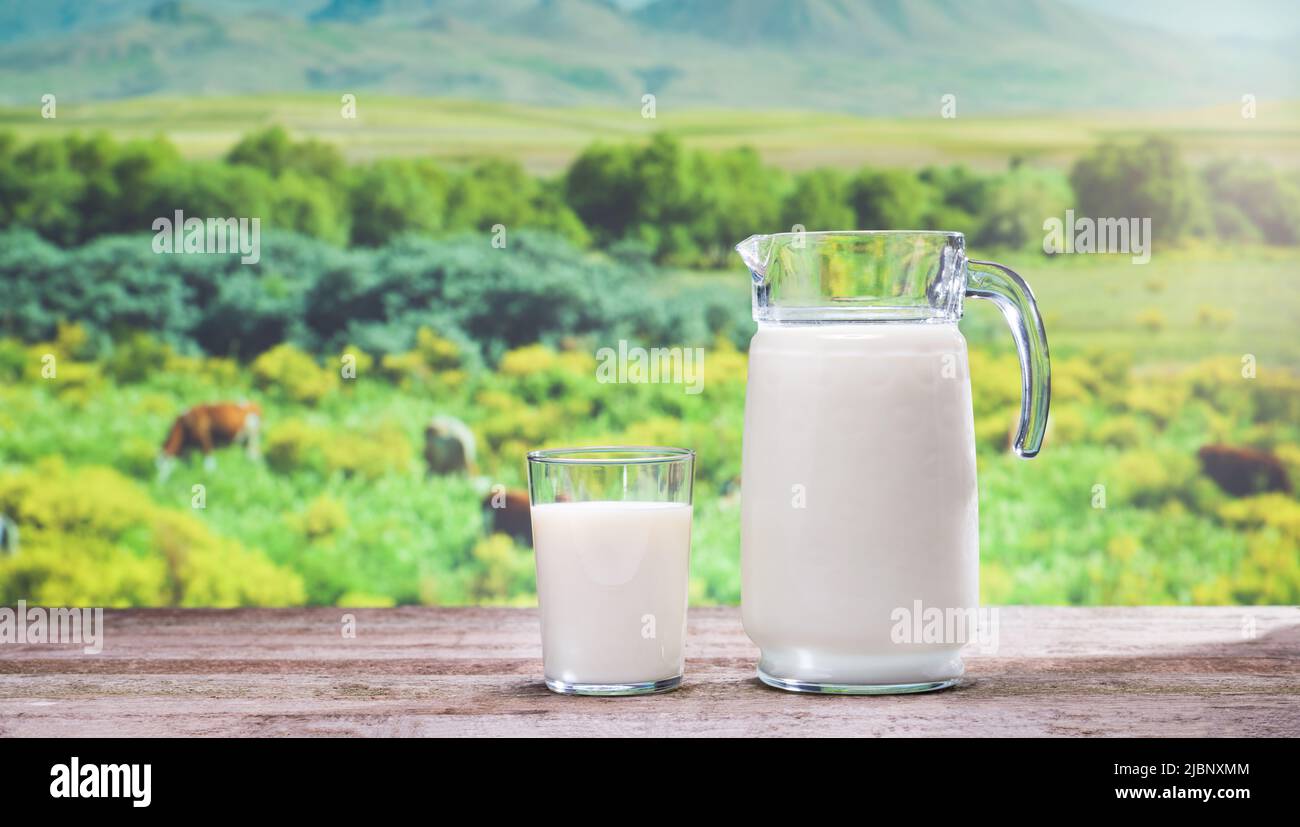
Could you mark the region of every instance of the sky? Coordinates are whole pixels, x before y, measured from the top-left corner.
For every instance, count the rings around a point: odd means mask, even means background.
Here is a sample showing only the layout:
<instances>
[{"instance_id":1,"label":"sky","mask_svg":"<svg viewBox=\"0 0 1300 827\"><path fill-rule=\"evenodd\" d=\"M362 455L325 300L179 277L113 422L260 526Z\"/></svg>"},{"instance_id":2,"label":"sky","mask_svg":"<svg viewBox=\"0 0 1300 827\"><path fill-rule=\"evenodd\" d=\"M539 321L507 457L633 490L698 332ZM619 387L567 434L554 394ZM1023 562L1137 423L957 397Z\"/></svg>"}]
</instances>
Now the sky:
<instances>
[{"instance_id":1,"label":"sky","mask_svg":"<svg viewBox=\"0 0 1300 827\"><path fill-rule=\"evenodd\" d=\"M1117 18L1125 19L1174 32L1212 37L1225 36L1270 39L1281 39L1300 36L1300 2L1293 0L1154 0L1068 0L1073 4Z\"/></svg>"}]
</instances>

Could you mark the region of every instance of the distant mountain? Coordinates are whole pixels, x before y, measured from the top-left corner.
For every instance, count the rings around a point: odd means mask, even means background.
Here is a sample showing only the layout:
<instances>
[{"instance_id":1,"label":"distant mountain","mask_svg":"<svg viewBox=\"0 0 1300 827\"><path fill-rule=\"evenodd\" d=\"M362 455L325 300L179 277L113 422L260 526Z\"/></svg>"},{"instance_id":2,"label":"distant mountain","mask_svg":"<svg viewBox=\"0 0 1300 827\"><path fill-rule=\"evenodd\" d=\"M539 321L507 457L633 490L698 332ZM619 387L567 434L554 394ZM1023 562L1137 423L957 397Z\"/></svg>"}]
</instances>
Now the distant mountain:
<instances>
[{"instance_id":1,"label":"distant mountain","mask_svg":"<svg viewBox=\"0 0 1300 827\"><path fill-rule=\"evenodd\" d=\"M896 0L714 0L661 0L642 8L635 17L653 28L684 34L703 33L735 43L756 44L788 49L822 49L829 45L846 49L900 51L916 47L954 50L967 48L963 41L993 37L1077 38L1083 29L1094 36L1100 28L1074 6L1048 0L924 0L915 3Z\"/></svg>"},{"instance_id":2,"label":"distant mountain","mask_svg":"<svg viewBox=\"0 0 1300 827\"><path fill-rule=\"evenodd\" d=\"M499 17L502 28L514 34L564 43L595 39L606 42L633 43L640 34L636 21L624 13L616 6L603 0L542 0L514 13L497 12L493 17Z\"/></svg>"},{"instance_id":3,"label":"distant mountain","mask_svg":"<svg viewBox=\"0 0 1300 827\"><path fill-rule=\"evenodd\" d=\"M151 95L214 95L321 90L496 100L545 105L625 105L639 110L642 94L655 93L660 107L809 108L886 115L938 114L942 95L956 94L960 114L1107 108L1174 108L1237 101L1247 92L1261 98L1300 98L1300 59L1292 41L1211 40L1178 37L1084 11L1075 5L1044 0L654 0L640 7L623 0L285 0L271 6L250 0L120 0L114 4L56 0L0 0L0 102L31 104L49 91L68 101Z\"/></svg>"},{"instance_id":4,"label":"distant mountain","mask_svg":"<svg viewBox=\"0 0 1300 827\"><path fill-rule=\"evenodd\" d=\"M258 0L227 0L221 3L201 3L190 0L113 0L109 2L94 2L90 0L0 0L0 43L92 30L114 24L150 16L164 17L194 10L209 10L220 16L229 12L244 14L267 4ZM278 13L301 17L322 5L323 0L277 0L276 5Z\"/></svg>"}]
</instances>

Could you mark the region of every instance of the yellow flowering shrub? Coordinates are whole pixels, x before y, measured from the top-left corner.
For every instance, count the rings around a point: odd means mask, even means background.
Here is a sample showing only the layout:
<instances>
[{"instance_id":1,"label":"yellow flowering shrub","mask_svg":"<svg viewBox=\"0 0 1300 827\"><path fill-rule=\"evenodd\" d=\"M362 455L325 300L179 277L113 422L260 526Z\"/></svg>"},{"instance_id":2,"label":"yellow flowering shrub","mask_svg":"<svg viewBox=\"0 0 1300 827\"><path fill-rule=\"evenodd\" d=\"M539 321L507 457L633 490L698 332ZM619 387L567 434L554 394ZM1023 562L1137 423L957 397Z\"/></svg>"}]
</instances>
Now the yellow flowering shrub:
<instances>
[{"instance_id":1,"label":"yellow flowering shrub","mask_svg":"<svg viewBox=\"0 0 1300 827\"><path fill-rule=\"evenodd\" d=\"M1272 528L1300 545L1300 502L1285 494L1274 492L1225 502L1218 507L1218 515L1224 522L1235 526L1251 528Z\"/></svg>"},{"instance_id":2,"label":"yellow flowering shrub","mask_svg":"<svg viewBox=\"0 0 1300 827\"><path fill-rule=\"evenodd\" d=\"M278 421L264 434L264 455L269 467L280 472L289 472L306 468L312 468L323 472L325 468L324 449L329 440L328 430L294 417Z\"/></svg>"},{"instance_id":3,"label":"yellow flowering shrub","mask_svg":"<svg viewBox=\"0 0 1300 827\"><path fill-rule=\"evenodd\" d=\"M1165 329L1167 325L1167 320L1165 315L1159 308L1148 308L1138 313L1135 318L1136 324L1152 333L1158 333Z\"/></svg>"},{"instance_id":4,"label":"yellow flowering shrub","mask_svg":"<svg viewBox=\"0 0 1300 827\"><path fill-rule=\"evenodd\" d=\"M1045 445L1057 445L1073 443L1082 439L1087 429L1084 417L1076 408L1072 407L1054 405L1050 411L1045 438Z\"/></svg>"},{"instance_id":5,"label":"yellow flowering shrub","mask_svg":"<svg viewBox=\"0 0 1300 827\"><path fill-rule=\"evenodd\" d=\"M288 344L281 344L261 354L251 364L254 383L259 389L275 393L295 402L314 404L336 389L339 378L334 371L320 366L311 356Z\"/></svg>"},{"instance_id":6,"label":"yellow flowering shrub","mask_svg":"<svg viewBox=\"0 0 1300 827\"><path fill-rule=\"evenodd\" d=\"M410 470L416 461L417 453L411 442L400 427L391 422L382 422L358 432L335 431L323 446L326 469L330 472L341 472L349 476L356 475L366 479L376 479L390 473L404 473Z\"/></svg>"},{"instance_id":7,"label":"yellow flowering shrub","mask_svg":"<svg viewBox=\"0 0 1300 827\"><path fill-rule=\"evenodd\" d=\"M705 376L704 385L706 394L709 388L718 385L744 385L747 379L748 355L737 349L730 339L719 335L705 356Z\"/></svg>"},{"instance_id":8,"label":"yellow flowering shrub","mask_svg":"<svg viewBox=\"0 0 1300 827\"><path fill-rule=\"evenodd\" d=\"M315 425L300 419L288 419L277 423L265 435L265 454L268 464L277 471L312 470L325 476L335 472L374 479L391 472L408 472L416 461L417 453L409 438L399 426L390 422L381 422L361 430L333 429Z\"/></svg>"},{"instance_id":9,"label":"yellow flowering shrub","mask_svg":"<svg viewBox=\"0 0 1300 827\"><path fill-rule=\"evenodd\" d=\"M504 595L515 595L514 604L527 605L532 604L535 587L535 566L531 553L517 545L508 535L496 533L479 540L473 548L471 556L477 569L474 586L474 594L480 602L500 602Z\"/></svg>"},{"instance_id":10,"label":"yellow flowering shrub","mask_svg":"<svg viewBox=\"0 0 1300 827\"><path fill-rule=\"evenodd\" d=\"M1181 382L1148 380L1133 383L1125 395L1125 405L1130 411L1147 416L1162 428L1176 418L1186 405L1189 397L1188 388Z\"/></svg>"},{"instance_id":11,"label":"yellow flowering shrub","mask_svg":"<svg viewBox=\"0 0 1300 827\"><path fill-rule=\"evenodd\" d=\"M426 327L422 327L417 331L416 346L415 350L423 359L425 364L436 371L450 370L462 366L462 355L459 347L453 342L440 336L432 330Z\"/></svg>"},{"instance_id":12,"label":"yellow flowering shrub","mask_svg":"<svg viewBox=\"0 0 1300 827\"><path fill-rule=\"evenodd\" d=\"M1091 439L1098 443L1118 448L1133 448L1141 442L1142 436L1142 425L1139 419L1131 415L1120 414L1101 419L1091 431Z\"/></svg>"},{"instance_id":13,"label":"yellow flowering shrub","mask_svg":"<svg viewBox=\"0 0 1300 827\"><path fill-rule=\"evenodd\" d=\"M355 378L361 378L373 369L375 362L374 357L355 345L349 345L344 347L340 355L339 363L340 367L340 376L345 365L350 364L355 371Z\"/></svg>"},{"instance_id":14,"label":"yellow flowering shrub","mask_svg":"<svg viewBox=\"0 0 1300 827\"><path fill-rule=\"evenodd\" d=\"M16 554L0 557L0 602L12 603L20 599L49 605L82 606L193 606L294 605L306 601L302 578L236 541L213 533L199 516L154 504L140 486L112 469L93 466L71 469L60 459L46 459L24 469L0 474L0 510L19 525L21 544Z\"/></svg>"},{"instance_id":15,"label":"yellow flowering shrub","mask_svg":"<svg viewBox=\"0 0 1300 827\"><path fill-rule=\"evenodd\" d=\"M412 350L400 353L385 354L378 365L381 374L405 387L422 386L458 388L465 378L463 353L457 345L426 327L421 327L417 332L416 345Z\"/></svg>"},{"instance_id":16,"label":"yellow flowering shrub","mask_svg":"<svg viewBox=\"0 0 1300 827\"><path fill-rule=\"evenodd\" d=\"M349 520L345 503L338 499L327 494L323 494L316 497L300 511L286 516L286 520L294 531L309 541L329 539L348 527Z\"/></svg>"}]
</instances>

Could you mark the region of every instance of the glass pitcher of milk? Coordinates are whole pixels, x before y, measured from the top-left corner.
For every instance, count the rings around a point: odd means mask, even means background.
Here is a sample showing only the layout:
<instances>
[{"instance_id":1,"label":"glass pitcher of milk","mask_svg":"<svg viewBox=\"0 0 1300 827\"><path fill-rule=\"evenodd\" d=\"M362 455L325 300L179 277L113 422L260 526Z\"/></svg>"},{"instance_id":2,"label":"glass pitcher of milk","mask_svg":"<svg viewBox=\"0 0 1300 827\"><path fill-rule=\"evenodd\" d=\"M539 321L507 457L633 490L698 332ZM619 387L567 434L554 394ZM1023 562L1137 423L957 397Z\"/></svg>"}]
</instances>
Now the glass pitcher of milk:
<instances>
[{"instance_id":1,"label":"glass pitcher of milk","mask_svg":"<svg viewBox=\"0 0 1300 827\"><path fill-rule=\"evenodd\" d=\"M1022 407L1013 450L1024 459L1037 455L1046 425L1051 392L1046 335L1031 290L1016 273L996 263L967 260L960 232L807 232L752 236L737 246L753 277L753 315L759 326L750 346L742 473L742 611L745 631L761 650L758 676L769 685L796 691L873 694L926 691L951 686L964 671L959 649L976 638L978 620L978 519L974 427L966 343L958 328L966 296L995 301L1012 329L1022 369Z\"/></svg>"}]
</instances>

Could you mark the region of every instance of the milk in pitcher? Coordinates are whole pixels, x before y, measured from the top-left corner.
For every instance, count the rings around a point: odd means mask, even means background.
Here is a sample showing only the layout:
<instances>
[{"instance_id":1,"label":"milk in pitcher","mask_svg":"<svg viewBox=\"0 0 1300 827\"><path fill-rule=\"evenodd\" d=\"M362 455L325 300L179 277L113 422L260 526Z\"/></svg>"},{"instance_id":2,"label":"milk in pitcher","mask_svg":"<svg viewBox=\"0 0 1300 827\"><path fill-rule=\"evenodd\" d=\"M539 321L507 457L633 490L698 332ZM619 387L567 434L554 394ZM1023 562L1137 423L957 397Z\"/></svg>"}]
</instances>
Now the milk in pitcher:
<instances>
[{"instance_id":1,"label":"milk in pitcher","mask_svg":"<svg viewBox=\"0 0 1300 827\"><path fill-rule=\"evenodd\" d=\"M901 641L914 627L900 629L917 607L973 612L978 603L978 521L974 439L965 341L955 323L883 324L762 324L751 345L742 482L743 614L745 630L762 647L761 673L769 677L847 684L906 684L953 679L961 674L960 640L933 643Z\"/></svg>"}]
</instances>

